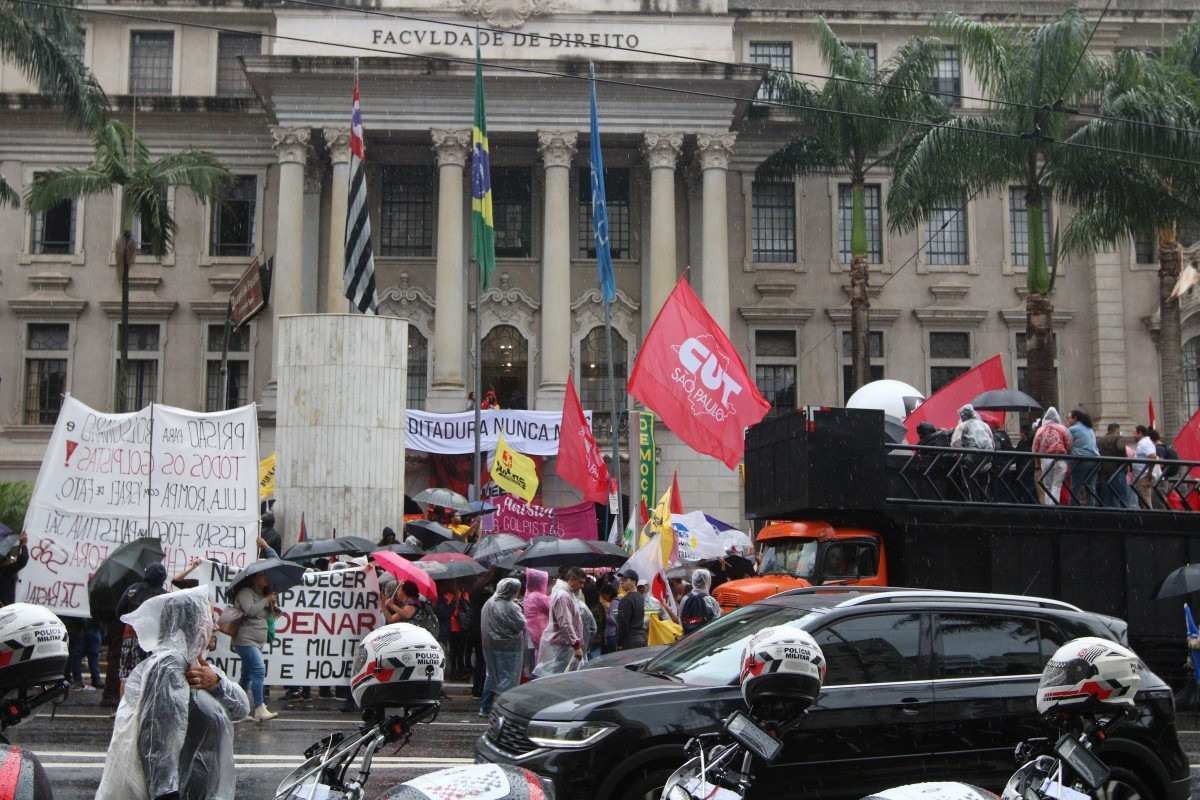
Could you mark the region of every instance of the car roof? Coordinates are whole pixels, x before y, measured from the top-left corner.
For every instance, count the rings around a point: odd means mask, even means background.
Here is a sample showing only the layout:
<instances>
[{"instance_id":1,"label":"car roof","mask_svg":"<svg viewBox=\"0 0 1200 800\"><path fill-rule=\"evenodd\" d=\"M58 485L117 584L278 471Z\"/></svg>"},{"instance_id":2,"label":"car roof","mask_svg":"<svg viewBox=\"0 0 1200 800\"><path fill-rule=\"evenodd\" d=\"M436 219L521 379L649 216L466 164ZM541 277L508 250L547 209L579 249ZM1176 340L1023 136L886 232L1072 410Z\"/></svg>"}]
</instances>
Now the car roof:
<instances>
[{"instance_id":1,"label":"car roof","mask_svg":"<svg viewBox=\"0 0 1200 800\"><path fill-rule=\"evenodd\" d=\"M760 602L767 604L809 609L822 608L826 610L862 607L875 608L899 604L932 607L944 605L965 606L983 610L990 608L1001 609L1044 610L1065 613L1084 613L1081 608L1059 600L1032 596L894 587L860 586L845 585L809 587L786 591Z\"/></svg>"}]
</instances>

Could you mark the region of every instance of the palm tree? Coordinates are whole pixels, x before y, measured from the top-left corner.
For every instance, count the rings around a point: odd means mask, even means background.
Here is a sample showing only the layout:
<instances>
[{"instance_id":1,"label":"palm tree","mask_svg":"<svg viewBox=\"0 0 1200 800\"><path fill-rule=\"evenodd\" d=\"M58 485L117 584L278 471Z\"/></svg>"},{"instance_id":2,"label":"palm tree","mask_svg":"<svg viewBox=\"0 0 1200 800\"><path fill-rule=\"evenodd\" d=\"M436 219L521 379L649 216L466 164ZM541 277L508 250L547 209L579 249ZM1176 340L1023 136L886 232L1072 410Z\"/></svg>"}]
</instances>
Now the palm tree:
<instances>
[{"instance_id":1,"label":"palm tree","mask_svg":"<svg viewBox=\"0 0 1200 800\"><path fill-rule=\"evenodd\" d=\"M913 230L937 208L956 207L975 194L1007 190L1011 184L1024 189L1029 247L1026 307L1027 374L1030 393L1046 406L1057 402L1051 296L1055 283L1057 259L1048 258L1043 210L1054 194L1051 177L1060 160L1080 157L1080 152L1054 144L1066 136L1070 122L1063 109L1081 104L1096 86L1097 62L1087 52L1091 25L1074 9L1056 20L1030 30L1000 27L950 14L936 24L940 33L957 47L987 96L998 102L978 114L960 116L945 126L929 129L897 170L888 204L890 224L895 231Z\"/></svg>"},{"instance_id":2,"label":"palm tree","mask_svg":"<svg viewBox=\"0 0 1200 800\"><path fill-rule=\"evenodd\" d=\"M78 55L82 48L82 37L79 20L71 0L45 5L32 5L11 0L0 0L0 60L11 62L30 79L42 86L44 92L59 99L69 117L84 127L94 127L103 119L108 103L104 93ZM19 206L18 194L0 176L0 205Z\"/></svg>"},{"instance_id":3,"label":"palm tree","mask_svg":"<svg viewBox=\"0 0 1200 800\"><path fill-rule=\"evenodd\" d=\"M39 173L26 195L26 203L32 212L46 211L65 200L91 195L111 193L117 186L122 188L120 236L114 248L121 281L120 359L118 368L116 401L118 410L126 410L127 337L129 309L129 274L140 242L135 242L131 232L135 217L140 223L142 240L150 242L154 254L162 254L171 244L177 226L168 206L167 189L173 186L184 187L203 203L216 200L231 176L226 168L210 153L190 149L152 160L147 148L128 126L111 118L97 130L94 136L95 157L92 165L84 168L71 168Z\"/></svg>"},{"instance_id":4,"label":"palm tree","mask_svg":"<svg viewBox=\"0 0 1200 800\"><path fill-rule=\"evenodd\" d=\"M771 99L794 107L787 110L799 125L798 135L759 167L758 174L764 177L790 177L824 173L848 175L852 202L850 288L853 389L869 380L868 333L869 298L868 236L865 203L865 183L872 170L892 167L907 149L915 145L923 128L920 123L946 119L945 104L926 91L941 51L934 40L912 39L874 73L866 54L840 40L822 17L817 20L819 49L832 77L820 89L781 73L770 73L766 79Z\"/></svg>"},{"instance_id":5,"label":"palm tree","mask_svg":"<svg viewBox=\"0 0 1200 800\"><path fill-rule=\"evenodd\" d=\"M1103 153L1089 155L1089 159L1064 160L1053 177L1063 197L1080 208L1062 235L1062 251L1084 253L1128 243L1132 237L1158 233L1160 334L1158 343L1164 430L1172 436L1183 424L1181 323L1179 301L1170 297L1179 276L1182 256L1177 236L1180 223L1200 218L1200 167L1160 158L1133 158ZM1200 24L1193 24L1157 57L1131 51L1119 52L1104 72L1101 114L1114 119L1094 119L1071 136L1070 142L1193 160L1200 145Z\"/></svg>"}]
</instances>

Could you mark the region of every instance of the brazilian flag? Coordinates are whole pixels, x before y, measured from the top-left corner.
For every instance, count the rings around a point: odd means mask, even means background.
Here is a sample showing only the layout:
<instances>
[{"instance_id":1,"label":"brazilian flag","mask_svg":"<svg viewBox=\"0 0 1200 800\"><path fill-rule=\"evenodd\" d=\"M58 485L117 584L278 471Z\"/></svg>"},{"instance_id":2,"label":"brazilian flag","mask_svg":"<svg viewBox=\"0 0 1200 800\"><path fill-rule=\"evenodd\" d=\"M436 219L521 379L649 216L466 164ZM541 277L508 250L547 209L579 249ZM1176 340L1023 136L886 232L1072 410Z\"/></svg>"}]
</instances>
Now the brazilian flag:
<instances>
[{"instance_id":1,"label":"brazilian flag","mask_svg":"<svg viewBox=\"0 0 1200 800\"><path fill-rule=\"evenodd\" d=\"M488 290L495 267L495 234L489 148L487 133L482 67L479 48L476 44L475 57L475 100L472 139L472 221L473 255L479 267L480 291Z\"/></svg>"}]
</instances>

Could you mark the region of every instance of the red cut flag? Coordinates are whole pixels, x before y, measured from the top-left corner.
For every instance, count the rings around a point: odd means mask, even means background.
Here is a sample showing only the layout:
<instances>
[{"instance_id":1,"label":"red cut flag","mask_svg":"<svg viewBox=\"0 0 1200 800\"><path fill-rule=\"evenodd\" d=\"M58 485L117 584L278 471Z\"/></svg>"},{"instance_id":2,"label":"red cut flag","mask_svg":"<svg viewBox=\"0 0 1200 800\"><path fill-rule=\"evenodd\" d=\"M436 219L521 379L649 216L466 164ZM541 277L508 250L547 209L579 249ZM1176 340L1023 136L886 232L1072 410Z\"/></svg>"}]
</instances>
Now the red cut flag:
<instances>
[{"instance_id":1,"label":"red cut flag","mask_svg":"<svg viewBox=\"0 0 1200 800\"><path fill-rule=\"evenodd\" d=\"M660 310L639 351L628 382L628 392L660 416L669 429L694 450L716 457L733 470L744 454L744 431L767 415L770 406L751 379L735 347L701 302L685 279L680 279Z\"/></svg>"},{"instance_id":2,"label":"red cut flag","mask_svg":"<svg viewBox=\"0 0 1200 800\"><path fill-rule=\"evenodd\" d=\"M940 428L954 428L959 420L958 413L960 407L971 402L977 396L986 391L1007 388L1001 356L998 354L972 368L938 390L914 410L904 421L908 433L906 440L909 444L918 442L917 427L919 423L927 421ZM1003 412L980 412L980 416L990 424L1003 425Z\"/></svg>"},{"instance_id":3,"label":"red cut flag","mask_svg":"<svg viewBox=\"0 0 1200 800\"><path fill-rule=\"evenodd\" d=\"M678 482L677 472L674 472L673 478L670 502L670 510L672 514L685 514Z\"/></svg>"},{"instance_id":4,"label":"red cut flag","mask_svg":"<svg viewBox=\"0 0 1200 800\"><path fill-rule=\"evenodd\" d=\"M596 444L593 433L584 414L572 377L568 375L567 387L562 414L559 447L556 463L556 474L579 491L585 500L601 504L608 503L609 475L607 467Z\"/></svg>"},{"instance_id":5,"label":"red cut flag","mask_svg":"<svg viewBox=\"0 0 1200 800\"><path fill-rule=\"evenodd\" d=\"M1200 411L1198 409L1179 431L1172 443L1180 459L1190 461L1200 461ZM1190 477L1196 478L1200 477L1200 467L1195 467L1190 472ZM1194 491L1200 492L1200 487Z\"/></svg>"},{"instance_id":6,"label":"red cut flag","mask_svg":"<svg viewBox=\"0 0 1200 800\"><path fill-rule=\"evenodd\" d=\"M1152 397L1151 395L1148 399L1148 423L1149 427L1157 429L1157 423L1155 410Z\"/></svg>"},{"instance_id":7,"label":"red cut flag","mask_svg":"<svg viewBox=\"0 0 1200 800\"><path fill-rule=\"evenodd\" d=\"M306 530L304 513L302 512L299 529L298 538L297 542L306 542Z\"/></svg>"}]
</instances>

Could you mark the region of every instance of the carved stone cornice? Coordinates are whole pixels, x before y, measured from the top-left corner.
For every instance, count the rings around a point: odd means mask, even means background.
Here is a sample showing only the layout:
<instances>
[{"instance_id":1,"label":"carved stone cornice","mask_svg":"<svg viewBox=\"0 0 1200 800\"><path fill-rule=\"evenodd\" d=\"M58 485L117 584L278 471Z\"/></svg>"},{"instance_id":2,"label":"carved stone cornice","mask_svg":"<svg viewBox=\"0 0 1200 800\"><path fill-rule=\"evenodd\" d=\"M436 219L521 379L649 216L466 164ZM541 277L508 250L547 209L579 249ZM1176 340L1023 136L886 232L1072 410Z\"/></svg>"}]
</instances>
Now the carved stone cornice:
<instances>
[{"instance_id":1,"label":"carved stone cornice","mask_svg":"<svg viewBox=\"0 0 1200 800\"><path fill-rule=\"evenodd\" d=\"M572 302L570 307L573 312L578 312L582 309L591 305L598 305L602 303L602 296L599 288L590 288L584 292ZM638 303L630 298L619 289L615 292L614 303L614 312L619 313L622 308L630 314L636 313L640 307Z\"/></svg>"},{"instance_id":2,"label":"carved stone cornice","mask_svg":"<svg viewBox=\"0 0 1200 800\"><path fill-rule=\"evenodd\" d=\"M208 276L208 282L214 294L223 295L228 295L240 280L240 274L216 274Z\"/></svg>"},{"instance_id":3,"label":"carved stone cornice","mask_svg":"<svg viewBox=\"0 0 1200 800\"><path fill-rule=\"evenodd\" d=\"M642 151L651 169L674 169L678 161L682 149L683 133L671 131L646 131L643 135Z\"/></svg>"},{"instance_id":4,"label":"carved stone cornice","mask_svg":"<svg viewBox=\"0 0 1200 800\"><path fill-rule=\"evenodd\" d=\"M490 288L480 296L480 300L483 305L503 309L517 309L526 310L530 313L535 312L539 309L540 304L521 288L511 286L511 275L507 272L503 272L499 277L498 285ZM473 310L475 305L472 301L468 306ZM501 318L505 317L504 313L500 313Z\"/></svg>"},{"instance_id":5,"label":"carved stone cornice","mask_svg":"<svg viewBox=\"0 0 1200 800\"><path fill-rule=\"evenodd\" d=\"M401 272L398 285L385 288L378 293L378 304L382 305L386 302L394 303L400 306L423 306L430 312L434 311L436 307L435 300L423 288L410 286L410 276L408 272Z\"/></svg>"},{"instance_id":6,"label":"carved stone cornice","mask_svg":"<svg viewBox=\"0 0 1200 800\"><path fill-rule=\"evenodd\" d=\"M433 148L439 166L450 166L465 167L471 145L471 129L435 129L430 130Z\"/></svg>"},{"instance_id":7,"label":"carved stone cornice","mask_svg":"<svg viewBox=\"0 0 1200 800\"><path fill-rule=\"evenodd\" d=\"M38 273L28 276L28 281L34 290L32 294L22 298L13 298L8 301L10 309L15 316L22 317L77 319L87 305L87 301L67 296L66 291L72 280L70 276L60 273Z\"/></svg>"},{"instance_id":8,"label":"carved stone cornice","mask_svg":"<svg viewBox=\"0 0 1200 800\"><path fill-rule=\"evenodd\" d=\"M173 314L178 305L176 301L171 300L131 298L129 305L130 316L141 319L166 319ZM99 303L100 307L106 316L111 319L119 319L121 312L121 300L106 300Z\"/></svg>"},{"instance_id":9,"label":"carved stone cornice","mask_svg":"<svg viewBox=\"0 0 1200 800\"><path fill-rule=\"evenodd\" d=\"M556 167L569 168L575 155L578 137L578 133L573 130L537 130L538 150L546 168Z\"/></svg>"},{"instance_id":10,"label":"carved stone cornice","mask_svg":"<svg viewBox=\"0 0 1200 800\"><path fill-rule=\"evenodd\" d=\"M815 309L808 307L801 307L765 304L761 305L739 307L738 313L748 324L776 324L789 327L803 325L814 315Z\"/></svg>"},{"instance_id":11,"label":"carved stone cornice","mask_svg":"<svg viewBox=\"0 0 1200 800\"><path fill-rule=\"evenodd\" d=\"M889 326L899 318L902 312L898 309L886 308L871 308L869 312L869 325L873 328L880 326ZM851 316L851 308L847 305L838 307L826 308L826 314L833 323L838 326L849 325Z\"/></svg>"},{"instance_id":12,"label":"carved stone cornice","mask_svg":"<svg viewBox=\"0 0 1200 800\"><path fill-rule=\"evenodd\" d=\"M350 131L346 128L339 127L335 128L323 128L323 134L331 164L349 163L350 155L349 145L350 139Z\"/></svg>"},{"instance_id":13,"label":"carved stone cornice","mask_svg":"<svg viewBox=\"0 0 1200 800\"><path fill-rule=\"evenodd\" d=\"M459 12L465 15L481 17L492 27L509 30L521 27L530 17L546 15L555 12L561 5L559 0L458 0Z\"/></svg>"},{"instance_id":14,"label":"carved stone cornice","mask_svg":"<svg viewBox=\"0 0 1200 800\"><path fill-rule=\"evenodd\" d=\"M727 170L734 151L737 135L733 132L721 134L708 134L702 133L697 135L697 146L701 170L711 169Z\"/></svg>"},{"instance_id":15,"label":"carved stone cornice","mask_svg":"<svg viewBox=\"0 0 1200 800\"><path fill-rule=\"evenodd\" d=\"M952 324L972 327L976 327L988 316L988 310L980 308L932 307L913 309L912 313L914 317L924 325Z\"/></svg>"},{"instance_id":16,"label":"carved stone cornice","mask_svg":"<svg viewBox=\"0 0 1200 800\"><path fill-rule=\"evenodd\" d=\"M1008 328L1024 329L1027 323L1027 312L1024 306L1018 308L1001 310L998 313ZM1074 311L1055 309L1052 318L1052 322L1055 327L1070 323L1074 317Z\"/></svg>"},{"instance_id":17,"label":"carved stone cornice","mask_svg":"<svg viewBox=\"0 0 1200 800\"><path fill-rule=\"evenodd\" d=\"M272 138L272 146L275 152L279 163L297 163L303 165L307 161L311 132L308 128L277 126L272 126L270 130Z\"/></svg>"}]
</instances>

